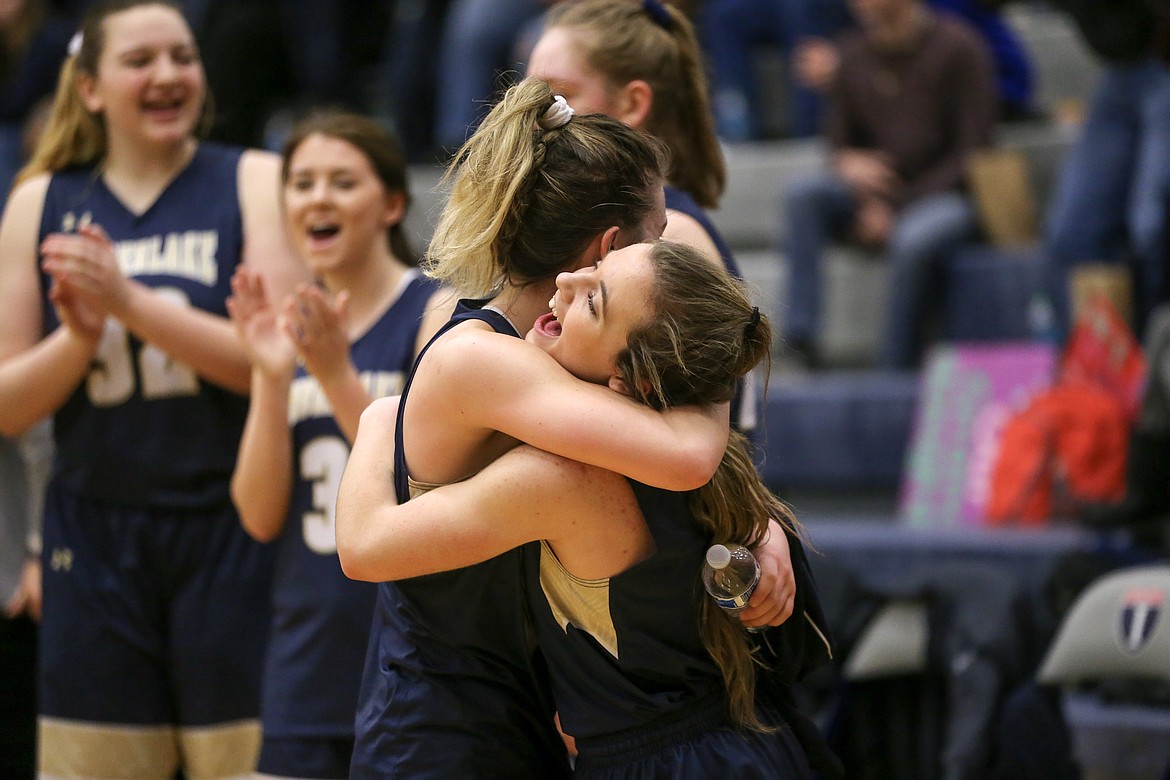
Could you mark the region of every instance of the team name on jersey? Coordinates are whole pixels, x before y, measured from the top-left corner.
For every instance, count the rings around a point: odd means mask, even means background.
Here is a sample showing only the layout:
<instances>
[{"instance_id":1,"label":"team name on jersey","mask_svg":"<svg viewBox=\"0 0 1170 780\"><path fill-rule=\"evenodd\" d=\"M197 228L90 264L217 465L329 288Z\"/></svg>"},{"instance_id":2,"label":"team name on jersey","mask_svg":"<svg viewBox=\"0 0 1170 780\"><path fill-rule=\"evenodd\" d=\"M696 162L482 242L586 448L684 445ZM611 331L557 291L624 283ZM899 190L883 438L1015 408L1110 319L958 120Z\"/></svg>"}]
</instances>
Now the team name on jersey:
<instances>
[{"instance_id":1,"label":"team name on jersey","mask_svg":"<svg viewBox=\"0 0 1170 780\"><path fill-rule=\"evenodd\" d=\"M329 402L317 379L312 376L303 376L295 378L290 389L289 414L289 424L294 425L301 421L316 417L329 417L333 415ZM403 372L368 371L359 373L362 386L371 397L376 399L400 394L404 383Z\"/></svg>"},{"instance_id":2,"label":"team name on jersey","mask_svg":"<svg viewBox=\"0 0 1170 780\"><path fill-rule=\"evenodd\" d=\"M164 275L180 277L214 287L218 278L218 265L216 255L218 244L218 230L198 231L192 230L117 242L115 248L120 269L126 277L149 275Z\"/></svg>"}]
</instances>

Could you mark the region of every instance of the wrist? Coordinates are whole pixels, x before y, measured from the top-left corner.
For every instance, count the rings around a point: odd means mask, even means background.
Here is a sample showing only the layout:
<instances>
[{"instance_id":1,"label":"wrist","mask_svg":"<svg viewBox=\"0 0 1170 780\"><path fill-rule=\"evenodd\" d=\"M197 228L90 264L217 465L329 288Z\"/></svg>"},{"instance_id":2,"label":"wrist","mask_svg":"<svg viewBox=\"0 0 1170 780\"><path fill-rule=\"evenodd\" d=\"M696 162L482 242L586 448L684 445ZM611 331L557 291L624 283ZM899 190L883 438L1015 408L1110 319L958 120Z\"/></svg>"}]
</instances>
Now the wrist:
<instances>
[{"instance_id":1,"label":"wrist","mask_svg":"<svg viewBox=\"0 0 1170 780\"><path fill-rule=\"evenodd\" d=\"M124 279L119 294L112 296L108 303L108 310L110 314L124 323L129 329L131 316L136 309L138 298L144 294L149 294L150 289L132 279Z\"/></svg>"},{"instance_id":2,"label":"wrist","mask_svg":"<svg viewBox=\"0 0 1170 780\"><path fill-rule=\"evenodd\" d=\"M276 367L255 363L252 372L252 390L254 394L262 392L271 392L278 396L286 394L295 374L295 365Z\"/></svg>"},{"instance_id":3,"label":"wrist","mask_svg":"<svg viewBox=\"0 0 1170 780\"><path fill-rule=\"evenodd\" d=\"M336 391L354 383L360 384L360 376L351 362L347 360L338 364L326 367L321 371L314 371L310 366L310 371L317 380L325 392Z\"/></svg>"}]
</instances>

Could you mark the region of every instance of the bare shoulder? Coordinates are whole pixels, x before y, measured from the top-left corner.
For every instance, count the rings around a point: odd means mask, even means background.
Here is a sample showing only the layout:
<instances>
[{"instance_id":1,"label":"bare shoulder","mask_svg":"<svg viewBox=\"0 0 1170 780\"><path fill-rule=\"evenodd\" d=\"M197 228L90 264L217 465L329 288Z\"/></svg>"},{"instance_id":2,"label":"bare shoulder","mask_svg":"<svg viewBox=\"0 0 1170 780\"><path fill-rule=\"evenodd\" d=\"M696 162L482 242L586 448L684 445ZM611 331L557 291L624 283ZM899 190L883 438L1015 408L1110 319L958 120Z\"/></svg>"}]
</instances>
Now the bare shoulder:
<instances>
[{"instance_id":1,"label":"bare shoulder","mask_svg":"<svg viewBox=\"0 0 1170 780\"><path fill-rule=\"evenodd\" d=\"M45 199L50 179L50 174L41 174L24 181L13 190L6 203L0 228L0 266L11 266L15 263L23 267L36 267L29 259L36 250Z\"/></svg>"},{"instance_id":2,"label":"bare shoulder","mask_svg":"<svg viewBox=\"0 0 1170 780\"><path fill-rule=\"evenodd\" d=\"M8 199L0 226L0 355L8 356L31 346L40 336L42 309L37 262L39 237L45 197L50 177L45 174L28 179L17 186Z\"/></svg>"},{"instance_id":3,"label":"bare shoulder","mask_svg":"<svg viewBox=\"0 0 1170 780\"><path fill-rule=\"evenodd\" d=\"M281 163L280 156L267 150L247 149L241 154L239 168L241 180L245 181L252 177L262 177L266 176L279 178Z\"/></svg>"},{"instance_id":4,"label":"bare shoulder","mask_svg":"<svg viewBox=\"0 0 1170 780\"><path fill-rule=\"evenodd\" d=\"M32 227L38 228L51 176L47 173L42 173L27 179L13 189L8 198L4 210L4 219L5 223L17 221L26 224L29 219L34 219L36 224Z\"/></svg>"},{"instance_id":5,"label":"bare shoulder","mask_svg":"<svg viewBox=\"0 0 1170 780\"><path fill-rule=\"evenodd\" d=\"M689 245L699 250L710 261L718 267L723 267L724 264L718 248L708 232L698 221L688 214L674 210L667 210L667 225L663 234L663 238Z\"/></svg>"},{"instance_id":6,"label":"bare shoulder","mask_svg":"<svg viewBox=\"0 0 1170 780\"><path fill-rule=\"evenodd\" d=\"M494 374L511 368L516 361L538 357L542 352L521 339L494 331L489 325L477 320L471 320L456 325L444 334L428 352L428 356L434 353L446 363L459 363L467 370Z\"/></svg>"},{"instance_id":7,"label":"bare shoulder","mask_svg":"<svg viewBox=\"0 0 1170 780\"><path fill-rule=\"evenodd\" d=\"M244 151L240 158L237 174L237 181L241 205L246 217L249 210L273 208L277 206L279 200L280 174L281 159L275 154L267 151L250 149Z\"/></svg>"}]
</instances>

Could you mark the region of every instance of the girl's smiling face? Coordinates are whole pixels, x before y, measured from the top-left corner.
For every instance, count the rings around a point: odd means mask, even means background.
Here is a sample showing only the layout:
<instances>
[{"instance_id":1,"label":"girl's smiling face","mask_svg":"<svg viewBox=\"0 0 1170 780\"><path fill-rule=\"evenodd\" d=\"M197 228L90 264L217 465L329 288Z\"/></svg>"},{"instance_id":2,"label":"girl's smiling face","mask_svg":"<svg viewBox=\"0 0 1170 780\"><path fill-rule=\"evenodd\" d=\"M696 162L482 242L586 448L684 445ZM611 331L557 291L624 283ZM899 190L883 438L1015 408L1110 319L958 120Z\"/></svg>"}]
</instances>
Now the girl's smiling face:
<instances>
[{"instance_id":1,"label":"girl's smiling face","mask_svg":"<svg viewBox=\"0 0 1170 780\"><path fill-rule=\"evenodd\" d=\"M534 47L529 59L527 75L536 77L548 83L556 93L562 95L572 108L579 114L599 113L617 117L617 99L615 91L604 76L588 67L582 54L583 48L582 33L562 27L552 27L545 30Z\"/></svg>"},{"instance_id":2,"label":"girl's smiling face","mask_svg":"<svg viewBox=\"0 0 1170 780\"><path fill-rule=\"evenodd\" d=\"M286 214L293 241L301 256L315 273L319 273L377 256L387 245L387 229L402 217L405 207L405 197L400 193L388 192L365 154L351 143L319 133L312 133L298 145L290 158L284 192Z\"/></svg>"},{"instance_id":3,"label":"girl's smiling face","mask_svg":"<svg viewBox=\"0 0 1170 780\"><path fill-rule=\"evenodd\" d=\"M103 46L95 75L81 73L78 79L78 91L88 111L102 114L110 133L126 132L148 143L171 143L184 141L192 136L199 121L206 94L205 76L192 32L180 13L167 5L145 5L112 14L102 22Z\"/></svg>"},{"instance_id":4,"label":"girl's smiling face","mask_svg":"<svg viewBox=\"0 0 1170 780\"><path fill-rule=\"evenodd\" d=\"M540 347L578 378L598 384L607 384L614 375L617 355L627 346L629 332L642 324L647 317L654 280L649 244L642 243L611 251L595 265L570 273L561 273L556 280L557 290L550 302L551 312L540 317L525 338Z\"/></svg>"}]
</instances>

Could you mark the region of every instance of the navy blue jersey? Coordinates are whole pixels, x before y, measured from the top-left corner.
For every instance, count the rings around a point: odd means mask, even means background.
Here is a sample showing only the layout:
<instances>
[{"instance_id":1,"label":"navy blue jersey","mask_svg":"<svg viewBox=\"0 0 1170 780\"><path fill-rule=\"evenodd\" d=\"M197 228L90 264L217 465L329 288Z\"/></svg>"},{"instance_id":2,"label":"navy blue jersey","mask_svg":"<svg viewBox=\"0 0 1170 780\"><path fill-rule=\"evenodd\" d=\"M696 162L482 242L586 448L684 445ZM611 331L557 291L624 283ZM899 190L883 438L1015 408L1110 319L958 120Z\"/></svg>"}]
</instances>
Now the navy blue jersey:
<instances>
[{"instance_id":1,"label":"navy blue jersey","mask_svg":"<svg viewBox=\"0 0 1170 780\"><path fill-rule=\"evenodd\" d=\"M653 555L611 578L585 580L567 572L548 543L542 542L539 560L527 559L526 581L538 642L548 663L562 728L576 739L579 752L577 773L587 777L710 776L803 778L811 775L801 738L806 719L761 689L785 688L793 679L760 674L757 711L762 721L779 728L765 735L738 728L731 722L722 674L701 641L699 617L702 604L708 597L701 583L701 569L711 540L709 532L697 522L688 504L688 494L662 490L628 480L656 547ZM801 634L820 635L800 619L788 620ZM792 666L808 657L790 659L768 658L770 662L786 661ZM792 539L794 563L798 559L799 540ZM815 602L815 591L810 587L805 600ZM791 643L782 646L785 653L799 650Z\"/></svg>"},{"instance_id":2,"label":"navy blue jersey","mask_svg":"<svg viewBox=\"0 0 1170 780\"><path fill-rule=\"evenodd\" d=\"M537 548L532 543L473 566L380 585L357 718L357 732L351 778L400 777L558 778L570 775L564 746L553 726L553 707L543 663L532 642L523 585L523 559ZM503 316L479 302L461 301L441 333L467 319L485 320L497 333L520 336ZM395 478L399 501L408 500L408 470L402 447L402 412L409 399L410 381L403 392L396 435Z\"/></svg>"},{"instance_id":3,"label":"navy blue jersey","mask_svg":"<svg viewBox=\"0 0 1170 780\"><path fill-rule=\"evenodd\" d=\"M668 185L664 188L666 209L680 212L696 220L716 246L725 267L735 278L743 280L743 276L728 245L707 214L694 200L690 194L673 186ZM730 423L733 428L749 436L757 426L757 407L759 403L753 376L749 375L747 379L738 381L736 391L731 403L730 414Z\"/></svg>"},{"instance_id":4,"label":"navy blue jersey","mask_svg":"<svg viewBox=\"0 0 1170 780\"><path fill-rule=\"evenodd\" d=\"M655 543L655 554L609 579L581 580L564 569L547 543L543 543L538 566L528 569L527 583L539 642L551 669L554 691L563 729L581 740L638 727L690 704L722 695L723 678L702 643L698 618L701 601L706 595L699 578L710 536L692 517L685 494L651 488L629 481Z\"/></svg>"},{"instance_id":5,"label":"navy blue jersey","mask_svg":"<svg viewBox=\"0 0 1170 780\"><path fill-rule=\"evenodd\" d=\"M299 366L290 390L290 419L294 476L287 520L277 546L273 599L273 623L266 666L262 712L265 738L352 736L357 698L376 593L375 585L351 580L342 573L336 551L335 512L337 491L350 449L317 379ZM368 393L375 398L399 394L411 367L422 315L437 285L412 270L404 281L399 296L374 325L350 345L350 357Z\"/></svg>"},{"instance_id":6,"label":"navy blue jersey","mask_svg":"<svg viewBox=\"0 0 1170 780\"><path fill-rule=\"evenodd\" d=\"M56 479L70 489L110 503L181 510L210 508L228 502L228 486L246 413L247 399L199 379L192 369L127 333L119 321L108 319L92 372L54 417L57 452ZM197 309L225 317L231 278L242 257L243 235L236 177L242 150L202 143L189 163L141 216L133 213L109 190L94 167L75 168L53 174L47 192L39 235L72 231L89 222L102 226L114 242L122 274ZM46 333L58 326L56 315L46 296L44 307ZM50 280L42 276L46 292Z\"/></svg>"}]
</instances>

